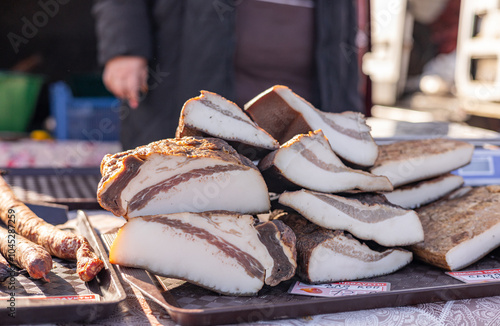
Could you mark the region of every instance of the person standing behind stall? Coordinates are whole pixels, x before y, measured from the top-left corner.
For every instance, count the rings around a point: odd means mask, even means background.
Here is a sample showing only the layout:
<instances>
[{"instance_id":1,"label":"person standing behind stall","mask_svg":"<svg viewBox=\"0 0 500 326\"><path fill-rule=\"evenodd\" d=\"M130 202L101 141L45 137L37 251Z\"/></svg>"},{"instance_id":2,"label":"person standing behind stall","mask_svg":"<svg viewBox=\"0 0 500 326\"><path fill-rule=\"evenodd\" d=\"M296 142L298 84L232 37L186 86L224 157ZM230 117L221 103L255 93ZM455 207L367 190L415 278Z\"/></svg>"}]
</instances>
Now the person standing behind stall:
<instances>
[{"instance_id":1,"label":"person standing behind stall","mask_svg":"<svg viewBox=\"0 0 500 326\"><path fill-rule=\"evenodd\" d=\"M355 1L346 0L130 0L96 0L93 9L97 33L99 62L104 65L103 82L114 95L129 102L122 109L121 141L125 150L157 140L174 136L182 106L187 99L199 95L199 90L208 90L219 94L241 106L259 93L276 84L286 85L320 109L328 112L362 111L358 87L358 71L355 38L357 29Z\"/></svg>"}]
</instances>

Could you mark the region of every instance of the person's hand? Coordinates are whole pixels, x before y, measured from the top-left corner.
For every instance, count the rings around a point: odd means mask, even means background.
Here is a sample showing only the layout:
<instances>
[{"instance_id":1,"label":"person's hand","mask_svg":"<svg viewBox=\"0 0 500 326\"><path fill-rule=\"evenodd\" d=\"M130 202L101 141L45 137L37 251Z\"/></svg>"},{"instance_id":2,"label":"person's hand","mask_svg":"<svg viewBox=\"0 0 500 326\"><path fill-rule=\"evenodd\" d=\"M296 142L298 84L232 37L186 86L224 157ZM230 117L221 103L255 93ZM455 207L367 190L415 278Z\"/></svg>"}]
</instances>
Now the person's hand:
<instances>
[{"instance_id":1,"label":"person's hand","mask_svg":"<svg viewBox=\"0 0 500 326\"><path fill-rule=\"evenodd\" d=\"M137 108L140 97L140 92L147 92L147 73L148 75L147 61L145 58L136 56L118 56L108 61L105 66L103 74L103 80L104 84L109 91L119 98L128 100L128 102L131 108Z\"/></svg>"}]
</instances>

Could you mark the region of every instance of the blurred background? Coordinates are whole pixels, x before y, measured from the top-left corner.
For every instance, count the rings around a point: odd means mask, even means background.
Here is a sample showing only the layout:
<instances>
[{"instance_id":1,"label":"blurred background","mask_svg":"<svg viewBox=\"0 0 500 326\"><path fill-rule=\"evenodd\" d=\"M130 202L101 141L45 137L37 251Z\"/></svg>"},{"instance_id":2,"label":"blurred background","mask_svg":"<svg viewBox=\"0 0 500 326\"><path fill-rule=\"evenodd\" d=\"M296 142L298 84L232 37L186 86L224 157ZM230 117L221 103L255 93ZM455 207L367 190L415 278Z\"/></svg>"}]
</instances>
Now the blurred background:
<instances>
[{"instance_id":1,"label":"blurred background","mask_svg":"<svg viewBox=\"0 0 500 326\"><path fill-rule=\"evenodd\" d=\"M372 103L371 112L374 117L392 118L414 122L446 121L463 123L495 131L500 130L499 117L500 85L497 80L498 68L497 62L499 45L500 27L497 23L500 13L499 9L500 5L497 1L469 0L412 0L406 1L384 0L372 0L370 5L371 13L371 49L363 57L362 62L363 72L368 75L372 82L371 95Z\"/></svg>"},{"instance_id":2,"label":"blurred background","mask_svg":"<svg viewBox=\"0 0 500 326\"><path fill-rule=\"evenodd\" d=\"M357 49L343 49L349 54L355 53L359 61L361 78L359 90L365 104L365 112L375 137L448 135L459 138L482 137L497 137L500 126L500 91L498 57L500 48L500 4L496 0L352 0L357 2L358 14ZM97 64L95 33L90 1L50 0L43 1L9 0L0 2L0 49L0 147L12 149L22 141L48 139L91 142L98 161L102 151L117 151L120 124L119 113L120 102L109 94L101 82L102 67ZM14 165L27 166L32 159L4 158L0 166ZM16 153L26 150L26 142ZM70 158L59 164L69 164ZM70 159L77 162L78 156Z\"/></svg>"}]
</instances>

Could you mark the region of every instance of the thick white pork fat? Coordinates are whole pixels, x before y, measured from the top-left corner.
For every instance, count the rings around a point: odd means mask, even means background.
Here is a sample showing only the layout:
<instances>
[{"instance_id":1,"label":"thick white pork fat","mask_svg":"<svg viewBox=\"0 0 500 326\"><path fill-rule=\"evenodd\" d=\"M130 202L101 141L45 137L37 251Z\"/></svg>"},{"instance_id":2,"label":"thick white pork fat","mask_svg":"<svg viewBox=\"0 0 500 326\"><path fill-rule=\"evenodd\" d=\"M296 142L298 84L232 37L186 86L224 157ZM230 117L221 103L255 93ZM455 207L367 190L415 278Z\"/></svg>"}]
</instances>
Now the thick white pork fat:
<instances>
[{"instance_id":1,"label":"thick white pork fat","mask_svg":"<svg viewBox=\"0 0 500 326\"><path fill-rule=\"evenodd\" d=\"M353 190L368 191L390 191L394 188L385 176L377 176L368 172L347 167L337 156L329 144L321 129L307 134L299 134L284 144L277 150L269 154L260 161L259 168L262 172L271 191L278 192L295 188L306 188L312 190L331 193Z\"/></svg>"},{"instance_id":2,"label":"thick white pork fat","mask_svg":"<svg viewBox=\"0 0 500 326\"><path fill-rule=\"evenodd\" d=\"M202 213L179 213L175 214L138 217L130 220L121 228L111 247L109 259L111 263L131 267L143 268L158 275L179 278L223 294L236 295L255 295L265 284L273 286L292 277L295 273L296 264L295 235L287 226L280 221L268 222L255 226L253 216L243 215L222 211L213 211Z\"/></svg>"},{"instance_id":3,"label":"thick white pork fat","mask_svg":"<svg viewBox=\"0 0 500 326\"><path fill-rule=\"evenodd\" d=\"M339 230L329 230L311 223L301 216L297 214L284 213L275 217L285 222L295 232L297 240L297 273L303 281L310 283L324 283L353 280L378 276L391 273L409 264L412 260L412 252L399 248L387 248L381 251L374 250L353 237L349 234Z\"/></svg>"},{"instance_id":4,"label":"thick white pork fat","mask_svg":"<svg viewBox=\"0 0 500 326\"><path fill-rule=\"evenodd\" d=\"M389 247L396 246L405 246L423 241L424 235L421 223L415 211L407 210L389 203L384 196L375 194L360 194L347 197L304 190L292 192L284 192L279 199L279 204L292 208L313 223L327 229L336 230L346 230L362 240L372 240L383 246Z\"/></svg>"},{"instance_id":5,"label":"thick white pork fat","mask_svg":"<svg viewBox=\"0 0 500 326\"><path fill-rule=\"evenodd\" d=\"M371 129L366 123L365 117L360 113L348 111L341 113L329 113L318 110L311 104L296 94L286 86L277 85L261 93L245 105L245 110L258 125L269 133L282 144L299 134L303 134L315 130L321 129L327 138L332 149L344 160L356 166L368 167L373 165L378 155L378 147L370 133Z\"/></svg>"},{"instance_id":6,"label":"thick white pork fat","mask_svg":"<svg viewBox=\"0 0 500 326\"><path fill-rule=\"evenodd\" d=\"M225 210L243 213L260 213L269 211L270 205L267 185L256 166L247 158L239 154L223 140L214 138L205 138L185 137L180 139L167 139L159 141L124 152L105 156L101 165L102 178L98 187L97 196L101 206L119 216L130 217L181 212L200 212L214 210Z\"/></svg>"}]
</instances>

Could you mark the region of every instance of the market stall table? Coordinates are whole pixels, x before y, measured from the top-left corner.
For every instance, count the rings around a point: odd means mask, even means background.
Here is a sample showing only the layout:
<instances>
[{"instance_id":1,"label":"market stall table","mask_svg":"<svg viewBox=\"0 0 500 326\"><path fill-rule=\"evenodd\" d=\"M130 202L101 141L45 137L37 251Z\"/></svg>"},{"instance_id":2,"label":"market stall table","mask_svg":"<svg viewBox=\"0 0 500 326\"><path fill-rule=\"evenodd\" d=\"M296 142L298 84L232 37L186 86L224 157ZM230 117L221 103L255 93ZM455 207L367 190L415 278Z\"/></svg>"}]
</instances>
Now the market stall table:
<instances>
[{"instance_id":1,"label":"market stall table","mask_svg":"<svg viewBox=\"0 0 500 326\"><path fill-rule=\"evenodd\" d=\"M240 325L379 325L429 325L433 326L476 325L497 325L500 321L500 296L442 302L428 303L408 306L383 308L309 316L293 319L256 321L251 323L244 323ZM124 286L127 296L126 300L119 304L117 310L107 318L95 322L88 325L176 325L163 308L141 292L123 281ZM91 223L101 233L107 232L123 224L124 220L102 211L88 211ZM75 213L70 212L70 216Z\"/></svg>"},{"instance_id":2,"label":"market stall table","mask_svg":"<svg viewBox=\"0 0 500 326\"><path fill-rule=\"evenodd\" d=\"M411 305L306 316L292 319L272 320L259 320L263 318L254 318L250 321L241 325L441 325L496 325L500 323L500 296L489 296L480 298L426 303ZM1 168L23 167L30 168L50 167L54 170L75 167L95 167L105 153L119 151L119 144L79 143L38 143L29 141L25 143L0 143L0 147L5 154L0 164ZM87 325L176 325L164 308L142 292L122 280L126 295L126 299L119 303L113 312L106 317L92 322ZM431 137L444 136L472 138L488 138L499 140L498 134L454 125L438 123L413 124L371 120L374 136L388 138L396 136L403 137ZM106 234L124 223L124 219L102 210L95 210L88 207L83 209L89 217L92 225L100 234ZM71 209L69 225L75 221L76 211ZM389 123L393 128L394 133L387 133ZM498 287L498 283L491 283L493 287Z\"/></svg>"}]
</instances>

